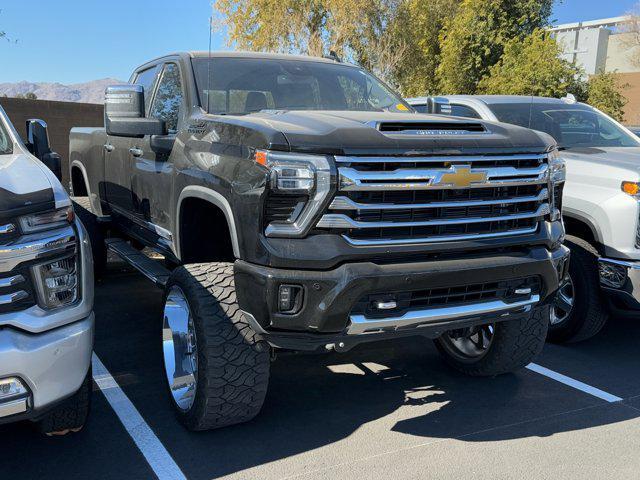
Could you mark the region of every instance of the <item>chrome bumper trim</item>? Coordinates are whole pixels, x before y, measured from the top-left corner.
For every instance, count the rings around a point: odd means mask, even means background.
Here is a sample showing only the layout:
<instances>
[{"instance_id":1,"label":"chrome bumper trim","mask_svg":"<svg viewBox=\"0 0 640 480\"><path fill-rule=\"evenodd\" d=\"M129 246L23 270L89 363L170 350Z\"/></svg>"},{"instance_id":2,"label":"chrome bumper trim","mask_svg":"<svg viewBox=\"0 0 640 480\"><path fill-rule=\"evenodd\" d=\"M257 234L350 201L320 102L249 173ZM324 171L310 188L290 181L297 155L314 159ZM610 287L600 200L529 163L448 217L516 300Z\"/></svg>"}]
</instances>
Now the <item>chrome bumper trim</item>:
<instances>
[{"instance_id":1,"label":"chrome bumper trim","mask_svg":"<svg viewBox=\"0 0 640 480\"><path fill-rule=\"evenodd\" d=\"M385 329L416 328L440 321L462 319L469 317L475 317L490 314L504 313L508 314L515 310L523 308L529 308L540 301L539 295L533 295L528 299L511 303L507 303L501 300L465 305L444 307L410 311L400 316L380 319L372 319L362 315L351 315L347 334L354 335L374 333Z\"/></svg>"},{"instance_id":2,"label":"chrome bumper trim","mask_svg":"<svg viewBox=\"0 0 640 480\"><path fill-rule=\"evenodd\" d=\"M0 417L6 417L17 414L26 412L28 408L28 398L22 398L8 401L5 403L0 403Z\"/></svg>"}]
</instances>

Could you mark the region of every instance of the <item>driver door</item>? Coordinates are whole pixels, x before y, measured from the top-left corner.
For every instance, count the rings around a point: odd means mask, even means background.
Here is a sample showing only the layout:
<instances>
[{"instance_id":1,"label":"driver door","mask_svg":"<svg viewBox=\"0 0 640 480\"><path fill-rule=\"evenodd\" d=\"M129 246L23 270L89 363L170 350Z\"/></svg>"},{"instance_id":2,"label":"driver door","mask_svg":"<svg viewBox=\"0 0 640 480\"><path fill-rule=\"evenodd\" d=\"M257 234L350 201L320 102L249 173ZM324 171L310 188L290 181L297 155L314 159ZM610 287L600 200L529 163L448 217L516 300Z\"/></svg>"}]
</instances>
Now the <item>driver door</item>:
<instances>
[{"instance_id":1,"label":"driver door","mask_svg":"<svg viewBox=\"0 0 640 480\"><path fill-rule=\"evenodd\" d=\"M130 152L131 180L134 202L134 213L139 224L145 227L145 235L150 243L170 248L172 241L170 216L173 194L173 181L174 167L170 153L155 153L151 145L151 135L135 140ZM182 115L185 109L182 76L178 63L170 61L162 65L157 86L148 111L148 117L165 120L169 136L175 137L180 127Z\"/></svg>"}]
</instances>

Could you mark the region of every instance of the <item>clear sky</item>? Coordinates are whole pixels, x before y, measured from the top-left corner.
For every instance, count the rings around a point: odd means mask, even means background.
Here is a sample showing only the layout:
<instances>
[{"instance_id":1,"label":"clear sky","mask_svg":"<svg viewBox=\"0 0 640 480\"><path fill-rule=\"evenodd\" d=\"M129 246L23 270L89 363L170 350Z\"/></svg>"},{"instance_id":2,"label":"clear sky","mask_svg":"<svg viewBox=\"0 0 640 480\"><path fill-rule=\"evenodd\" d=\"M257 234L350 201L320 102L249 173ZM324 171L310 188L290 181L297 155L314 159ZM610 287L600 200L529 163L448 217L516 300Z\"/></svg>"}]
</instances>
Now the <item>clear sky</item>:
<instances>
[{"instance_id":1,"label":"clear sky","mask_svg":"<svg viewBox=\"0 0 640 480\"><path fill-rule=\"evenodd\" d=\"M5 31L12 42L0 41L0 82L13 82L22 80L76 83L108 77L126 80L134 67L153 57L179 50L206 50L208 46L208 20L211 10L209 0L0 0L0 30ZM556 6L553 17L557 24L623 15L637 4L638 0L565 0ZM226 48L223 32L213 36L214 49Z\"/></svg>"}]
</instances>

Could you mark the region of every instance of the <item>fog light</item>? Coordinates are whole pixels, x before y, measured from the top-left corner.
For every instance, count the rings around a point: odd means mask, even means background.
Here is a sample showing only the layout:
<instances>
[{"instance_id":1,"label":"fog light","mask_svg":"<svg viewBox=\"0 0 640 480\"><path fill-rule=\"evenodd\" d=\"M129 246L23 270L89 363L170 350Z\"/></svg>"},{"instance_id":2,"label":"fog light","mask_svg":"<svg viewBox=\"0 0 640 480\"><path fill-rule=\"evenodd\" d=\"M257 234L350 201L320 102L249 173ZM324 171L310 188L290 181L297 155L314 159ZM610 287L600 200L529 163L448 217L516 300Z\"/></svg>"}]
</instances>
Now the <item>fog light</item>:
<instances>
[{"instance_id":1,"label":"fog light","mask_svg":"<svg viewBox=\"0 0 640 480\"><path fill-rule=\"evenodd\" d=\"M627 267L601 261L599 264L599 274L601 285L614 288L622 288L626 282L627 278Z\"/></svg>"},{"instance_id":2,"label":"fog light","mask_svg":"<svg viewBox=\"0 0 640 480\"><path fill-rule=\"evenodd\" d=\"M74 254L74 256L35 266L33 271L36 282L39 299L42 307L49 309L53 309L72 304L78 299L78 283L77 262Z\"/></svg>"},{"instance_id":3,"label":"fog light","mask_svg":"<svg viewBox=\"0 0 640 480\"><path fill-rule=\"evenodd\" d=\"M303 291L301 286L295 285L282 285L279 287L278 302L278 309L280 313L294 314L299 312L302 304Z\"/></svg>"},{"instance_id":4,"label":"fog light","mask_svg":"<svg viewBox=\"0 0 640 480\"><path fill-rule=\"evenodd\" d=\"M19 397L23 396L28 394L28 391L22 382L18 378L10 377L11 378L0 379L0 402L7 401Z\"/></svg>"}]
</instances>

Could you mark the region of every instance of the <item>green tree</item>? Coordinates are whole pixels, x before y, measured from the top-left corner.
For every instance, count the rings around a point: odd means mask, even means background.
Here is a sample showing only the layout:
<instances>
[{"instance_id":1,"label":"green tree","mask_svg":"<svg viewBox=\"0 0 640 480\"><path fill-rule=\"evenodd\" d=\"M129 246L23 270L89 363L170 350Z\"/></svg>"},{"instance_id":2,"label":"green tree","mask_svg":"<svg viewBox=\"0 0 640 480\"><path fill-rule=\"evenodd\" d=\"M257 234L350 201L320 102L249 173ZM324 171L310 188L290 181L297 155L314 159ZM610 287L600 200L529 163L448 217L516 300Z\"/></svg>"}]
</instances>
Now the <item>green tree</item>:
<instances>
[{"instance_id":1,"label":"green tree","mask_svg":"<svg viewBox=\"0 0 640 480\"><path fill-rule=\"evenodd\" d=\"M227 27L229 44L241 49L293 53L304 53L318 56L325 55L332 51L373 71L388 80L392 80L398 64L404 56L405 48L401 39L393 34L393 25L397 25L396 18L401 5L405 0L218 0L213 4L219 20Z\"/></svg>"},{"instance_id":2,"label":"green tree","mask_svg":"<svg viewBox=\"0 0 640 480\"><path fill-rule=\"evenodd\" d=\"M612 72L601 72L590 77L588 81L588 90L587 103L596 108L602 111L618 121L623 121L624 117L624 108L628 101L626 97L622 93L624 89L628 87L628 84L623 84L619 74Z\"/></svg>"},{"instance_id":3,"label":"green tree","mask_svg":"<svg viewBox=\"0 0 640 480\"><path fill-rule=\"evenodd\" d=\"M529 95L553 97L562 97L569 93L573 93L576 97L584 99L585 84L580 80L581 72L576 66L569 62L560 58L561 49L553 37L547 32L543 30L537 30L523 39L515 37L504 45L504 53L498 62L489 68L488 75L481 79L477 87L477 93L496 94Z\"/></svg>"},{"instance_id":4,"label":"green tree","mask_svg":"<svg viewBox=\"0 0 640 480\"><path fill-rule=\"evenodd\" d=\"M457 14L446 22L441 34L441 60L437 70L442 93L475 94L478 83L501 58L506 44L513 39L526 37L538 29L548 25L554 0L463 0Z\"/></svg>"},{"instance_id":5,"label":"green tree","mask_svg":"<svg viewBox=\"0 0 640 480\"><path fill-rule=\"evenodd\" d=\"M33 92L27 92L24 96L25 99L35 100L38 98L36 94Z\"/></svg>"},{"instance_id":6,"label":"green tree","mask_svg":"<svg viewBox=\"0 0 640 480\"><path fill-rule=\"evenodd\" d=\"M391 28L391 33L406 47L402 61L398 63L393 74L394 82L405 96L412 96L438 94L439 90L436 72L440 59L440 32L446 22L453 18L460 4L460 0L405 0L400 6Z\"/></svg>"}]
</instances>

